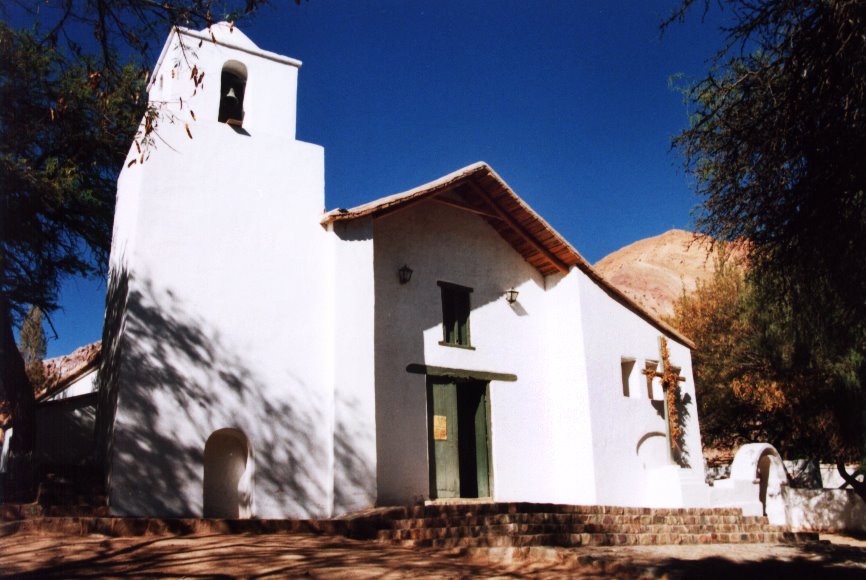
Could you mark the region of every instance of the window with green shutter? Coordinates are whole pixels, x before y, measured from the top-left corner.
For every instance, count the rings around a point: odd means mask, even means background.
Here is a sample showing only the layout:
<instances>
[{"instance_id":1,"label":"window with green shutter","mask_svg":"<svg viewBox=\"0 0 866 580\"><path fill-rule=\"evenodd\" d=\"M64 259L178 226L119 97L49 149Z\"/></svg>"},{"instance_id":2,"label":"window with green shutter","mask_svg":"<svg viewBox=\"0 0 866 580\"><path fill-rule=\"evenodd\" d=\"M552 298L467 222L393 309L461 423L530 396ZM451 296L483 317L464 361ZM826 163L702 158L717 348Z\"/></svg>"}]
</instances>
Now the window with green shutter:
<instances>
[{"instance_id":1,"label":"window with green shutter","mask_svg":"<svg viewBox=\"0 0 866 580\"><path fill-rule=\"evenodd\" d=\"M441 281L437 282L441 290L443 318L443 340L440 344L451 346L459 346L471 348L469 324L471 288Z\"/></svg>"}]
</instances>

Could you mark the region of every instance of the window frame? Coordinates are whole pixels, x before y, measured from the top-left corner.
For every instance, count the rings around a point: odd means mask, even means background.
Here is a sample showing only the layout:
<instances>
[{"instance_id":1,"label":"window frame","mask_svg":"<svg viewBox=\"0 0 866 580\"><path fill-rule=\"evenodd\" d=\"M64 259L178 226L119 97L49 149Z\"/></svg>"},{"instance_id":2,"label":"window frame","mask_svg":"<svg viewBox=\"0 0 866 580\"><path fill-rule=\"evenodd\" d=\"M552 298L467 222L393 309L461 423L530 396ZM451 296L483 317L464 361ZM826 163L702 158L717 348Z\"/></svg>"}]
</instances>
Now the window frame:
<instances>
[{"instance_id":1,"label":"window frame","mask_svg":"<svg viewBox=\"0 0 866 580\"><path fill-rule=\"evenodd\" d=\"M639 398L639 385L636 385L636 378L640 372L638 368L637 359L634 357L621 356L620 362L622 393L625 398Z\"/></svg>"},{"instance_id":2,"label":"window frame","mask_svg":"<svg viewBox=\"0 0 866 580\"><path fill-rule=\"evenodd\" d=\"M440 291L442 310L442 317L443 337L439 344L445 346L475 350L471 343L470 321L471 313L471 294L474 290L470 287L443 281L437 281Z\"/></svg>"}]
</instances>

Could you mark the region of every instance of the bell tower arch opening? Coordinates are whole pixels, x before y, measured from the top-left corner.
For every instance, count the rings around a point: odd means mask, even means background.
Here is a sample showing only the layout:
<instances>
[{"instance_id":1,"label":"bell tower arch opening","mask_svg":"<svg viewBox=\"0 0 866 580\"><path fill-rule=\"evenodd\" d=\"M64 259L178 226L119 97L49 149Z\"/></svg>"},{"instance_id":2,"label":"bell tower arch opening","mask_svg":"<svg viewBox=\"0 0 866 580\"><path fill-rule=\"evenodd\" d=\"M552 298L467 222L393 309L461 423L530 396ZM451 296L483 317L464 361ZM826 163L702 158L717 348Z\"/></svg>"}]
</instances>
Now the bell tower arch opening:
<instances>
[{"instance_id":1,"label":"bell tower arch opening","mask_svg":"<svg viewBox=\"0 0 866 580\"><path fill-rule=\"evenodd\" d=\"M236 429L227 428L218 430L212 433L205 444L204 454L203 503L203 518L227 518L232 519L253 517L253 461L252 450L248 440L244 433Z\"/></svg>"},{"instance_id":2,"label":"bell tower arch opening","mask_svg":"<svg viewBox=\"0 0 866 580\"><path fill-rule=\"evenodd\" d=\"M234 60L229 60L223 65L221 77L220 103L218 121L237 126L242 126L244 115L243 104L247 80L247 67L241 62Z\"/></svg>"}]
</instances>

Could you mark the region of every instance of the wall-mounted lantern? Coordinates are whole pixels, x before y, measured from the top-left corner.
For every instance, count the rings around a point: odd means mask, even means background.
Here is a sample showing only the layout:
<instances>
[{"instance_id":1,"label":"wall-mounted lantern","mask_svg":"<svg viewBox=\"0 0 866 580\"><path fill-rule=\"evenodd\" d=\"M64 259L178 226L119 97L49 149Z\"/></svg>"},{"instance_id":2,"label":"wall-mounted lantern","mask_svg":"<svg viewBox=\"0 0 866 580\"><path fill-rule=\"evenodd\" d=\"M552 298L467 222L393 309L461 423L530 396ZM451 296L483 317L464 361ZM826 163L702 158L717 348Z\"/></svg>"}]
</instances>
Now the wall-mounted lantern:
<instances>
[{"instance_id":1,"label":"wall-mounted lantern","mask_svg":"<svg viewBox=\"0 0 866 580\"><path fill-rule=\"evenodd\" d=\"M398 275L400 284L403 285L407 284L411 279L413 272L413 270L406 265L405 265L398 270Z\"/></svg>"},{"instance_id":2,"label":"wall-mounted lantern","mask_svg":"<svg viewBox=\"0 0 866 580\"><path fill-rule=\"evenodd\" d=\"M511 288L505 292L505 298L509 304L514 304L517 300L519 292L513 288Z\"/></svg>"}]
</instances>

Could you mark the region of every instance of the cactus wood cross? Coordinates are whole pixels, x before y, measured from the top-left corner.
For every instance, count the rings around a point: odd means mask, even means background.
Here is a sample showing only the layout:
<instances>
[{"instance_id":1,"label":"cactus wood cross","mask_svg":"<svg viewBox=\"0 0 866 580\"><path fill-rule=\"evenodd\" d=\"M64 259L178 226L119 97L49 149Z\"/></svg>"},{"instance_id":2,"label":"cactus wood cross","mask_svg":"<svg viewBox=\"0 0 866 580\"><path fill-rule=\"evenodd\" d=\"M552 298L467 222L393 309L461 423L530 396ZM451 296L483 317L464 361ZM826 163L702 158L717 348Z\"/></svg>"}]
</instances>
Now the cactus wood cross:
<instances>
[{"instance_id":1,"label":"cactus wood cross","mask_svg":"<svg viewBox=\"0 0 866 580\"><path fill-rule=\"evenodd\" d=\"M647 381L651 382L653 378L660 378L664 394L664 412L667 429L668 446L673 460L679 464L683 463L681 459L684 446L684 432L681 422L679 405L680 397L679 382L685 382L685 378L679 375L679 369L671 365L666 338L660 335L659 343L662 365L661 373L654 369L643 369L642 373L647 376Z\"/></svg>"}]
</instances>

